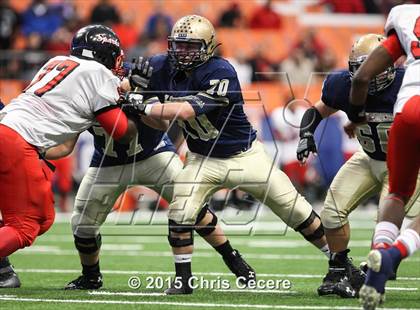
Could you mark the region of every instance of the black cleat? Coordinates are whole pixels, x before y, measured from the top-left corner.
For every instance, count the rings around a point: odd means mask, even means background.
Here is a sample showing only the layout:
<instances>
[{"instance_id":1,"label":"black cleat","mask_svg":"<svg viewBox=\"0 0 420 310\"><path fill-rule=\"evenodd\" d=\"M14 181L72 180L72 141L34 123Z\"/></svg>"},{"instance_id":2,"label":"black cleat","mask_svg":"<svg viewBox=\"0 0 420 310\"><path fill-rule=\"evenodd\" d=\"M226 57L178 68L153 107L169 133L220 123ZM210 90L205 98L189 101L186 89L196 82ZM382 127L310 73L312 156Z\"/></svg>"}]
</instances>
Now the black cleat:
<instances>
[{"instance_id":1,"label":"black cleat","mask_svg":"<svg viewBox=\"0 0 420 310\"><path fill-rule=\"evenodd\" d=\"M329 261L329 267L327 275L323 278L323 281L320 287L318 287L317 291L319 296L329 295L334 294L336 294L335 286L346 276L346 268L340 266L336 266L333 262Z\"/></svg>"},{"instance_id":2,"label":"black cleat","mask_svg":"<svg viewBox=\"0 0 420 310\"><path fill-rule=\"evenodd\" d=\"M232 273L238 278L241 283L246 285L251 281L256 281L256 274L254 270L244 259L241 255L238 250L235 249L232 253L233 259L228 259L224 257L223 259L225 263Z\"/></svg>"},{"instance_id":3,"label":"black cleat","mask_svg":"<svg viewBox=\"0 0 420 310\"><path fill-rule=\"evenodd\" d=\"M365 281L366 277L366 272L354 266L351 259L348 259L347 264L347 276L349 280L351 285L355 291L356 292L356 296L354 297L358 297L358 293L360 289L363 285Z\"/></svg>"},{"instance_id":4,"label":"black cleat","mask_svg":"<svg viewBox=\"0 0 420 310\"><path fill-rule=\"evenodd\" d=\"M177 277L177 279L171 283L170 287L163 292L167 295L188 295L193 293L193 289L190 287L188 283L190 281L181 280L180 277Z\"/></svg>"},{"instance_id":5,"label":"black cleat","mask_svg":"<svg viewBox=\"0 0 420 310\"><path fill-rule=\"evenodd\" d=\"M13 269L11 265L6 267L0 269L0 288L19 288L21 285L21 283L18 276Z\"/></svg>"},{"instance_id":6,"label":"black cleat","mask_svg":"<svg viewBox=\"0 0 420 310\"><path fill-rule=\"evenodd\" d=\"M335 284L334 289L334 293L339 296L343 298L355 298L358 296L358 292L353 288L347 276L346 276L340 280L340 282Z\"/></svg>"},{"instance_id":7,"label":"black cleat","mask_svg":"<svg viewBox=\"0 0 420 310\"><path fill-rule=\"evenodd\" d=\"M358 297L358 293L366 278L366 273L353 265L351 258L346 257L349 251L348 249L338 254L333 261L329 261L329 269L328 274L324 277L322 285L318 289L318 293L320 296L334 294L338 295L345 298L353 298Z\"/></svg>"},{"instance_id":8,"label":"black cleat","mask_svg":"<svg viewBox=\"0 0 420 310\"><path fill-rule=\"evenodd\" d=\"M67 284L64 289L67 290L95 290L101 288L103 284L102 278L102 274L99 274L95 275L82 275Z\"/></svg>"}]
</instances>

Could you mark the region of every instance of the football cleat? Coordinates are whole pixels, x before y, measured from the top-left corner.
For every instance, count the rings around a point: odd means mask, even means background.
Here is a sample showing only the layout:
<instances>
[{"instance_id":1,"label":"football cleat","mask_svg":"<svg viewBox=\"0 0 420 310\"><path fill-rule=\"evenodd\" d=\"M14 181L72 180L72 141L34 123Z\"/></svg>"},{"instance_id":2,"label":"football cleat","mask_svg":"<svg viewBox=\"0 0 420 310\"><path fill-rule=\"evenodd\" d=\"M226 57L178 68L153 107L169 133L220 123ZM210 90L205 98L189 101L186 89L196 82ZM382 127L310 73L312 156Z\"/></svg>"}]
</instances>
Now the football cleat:
<instances>
[{"instance_id":1,"label":"football cleat","mask_svg":"<svg viewBox=\"0 0 420 310\"><path fill-rule=\"evenodd\" d=\"M242 284L246 285L251 281L255 281L256 279L256 274L254 270L244 259L241 255L238 250L235 249L232 253L233 259L231 258L226 258L224 257L223 259L225 263L230 270L239 280Z\"/></svg>"},{"instance_id":2,"label":"football cleat","mask_svg":"<svg viewBox=\"0 0 420 310\"><path fill-rule=\"evenodd\" d=\"M0 269L0 288L19 288L21 285L20 279L13 269L11 265L6 267Z\"/></svg>"},{"instance_id":3,"label":"football cleat","mask_svg":"<svg viewBox=\"0 0 420 310\"><path fill-rule=\"evenodd\" d=\"M335 294L343 298L354 298L358 295L356 291L352 286L349 279L348 279L346 275L345 277L341 279L338 283L335 284L333 288L334 294Z\"/></svg>"},{"instance_id":4,"label":"football cleat","mask_svg":"<svg viewBox=\"0 0 420 310\"><path fill-rule=\"evenodd\" d=\"M340 296L344 298L354 298L358 296L358 292L363 284L366 278L366 274L358 268L353 265L351 258L347 258L348 249L343 257L338 261L334 260L329 262L329 270L326 276L324 277L323 282L318 289L318 295L322 296L325 295L335 294Z\"/></svg>"},{"instance_id":5,"label":"football cleat","mask_svg":"<svg viewBox=\"0 0 420 310\"><path fill-rule=\"evenodd\" d=\"M93 290L101 288L103 284L102 275L103 274L99 274L95 275L82 275L67 284L64 289L67 290Z\"/></svg>"},{"instance_id":6,"label":"football cleat","mask_svg":"<svg viewBox=\"0 0 420 310\"><path fill-rule=\"evenodd\" d=\"M384 301L385 288L385 284L388 278L393 271L394 262L393 262L392 258L386 250L373 250L369 253L367 263L368 269L366 281L362 287L359 294L361 303L364 310L373 310Z\"/></svg>"},{"instance_id":7,"label":"football cleat","mask_svg":"<svg viewBox=\"0 0 420 310\"><path fill-rule=\"evenodd\" d=\"M394 268L394 270L392 272L389 276L388 280L393 281L395 281L397 278L397 271L399 266L399 262ZM368 268L367 262L361 262L359 266L361 271L362 271L367 274Z\"/></svg>"},{"instance_id":8,"label":"football cleat","mask_svg":"<svg viewBox=\"0 0 420 310\"><path fill-rule=\"evenodd\" d=\"M334 266L333 262L329 261L329 267L327 275L323 278L323 281L321 285L317 290L318 291L318 295L321 296L335 294L335 285L339 283L345 276L346 278L346 268L342 267Z\"/></svg>"},{"instance_id":9,"label":"football cleat","mask_svg":"<svg viewBox=\"0 0 420 310\"><path fill-rule=\"evenodd\" d=\"M173 281L168 289L167 289L163 292L167 295L188 295L193 293L193 289L189 286L188 281L182 280L178 282L174 281Z\"/></svg>"}]
</instances>

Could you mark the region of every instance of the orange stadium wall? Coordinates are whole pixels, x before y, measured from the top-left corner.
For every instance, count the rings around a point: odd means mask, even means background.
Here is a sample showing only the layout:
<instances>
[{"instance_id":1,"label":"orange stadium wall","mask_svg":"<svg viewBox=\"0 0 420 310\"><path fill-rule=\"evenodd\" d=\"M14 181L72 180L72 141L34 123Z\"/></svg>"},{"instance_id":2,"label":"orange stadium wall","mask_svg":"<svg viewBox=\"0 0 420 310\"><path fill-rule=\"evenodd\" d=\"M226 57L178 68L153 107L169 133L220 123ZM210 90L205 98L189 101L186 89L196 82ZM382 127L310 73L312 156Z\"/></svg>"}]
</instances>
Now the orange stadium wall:
<instances>
[{"instance_id":1,"label":"orange stadium wall","mask_svg":"<svg viewBox=\"0 0 420 310\"><path fill-rule=\"evenodd\" d=\"M296 42L310 26L303 27L298 23L297 16L285 15L283 19L283 26L281 30L253 30L245 28L235 29L218 29L218 39L221 44L221 50L224 57L233 57L239 53L247 56L252 56L256 49L261 49L270 61L279 62L285 59ZM147 18L158 9L170 15L175 19L183 15L195 13L204 15L214 22L220 14L232 2L223 0L193 0L189 1L173 0L111 0L118 8L121 14L134 14L134 26L141 31ZM328 48L330 48L337 60L337 68L343 68L347 66L347 56L353 41L358 37L364 34L373 32L382 33L382 28L378 26L361 27L356 25L350 27L338 26L321 26L312 27ZM308 85L292 85L292 92L290 87L279 82L263 83L247 86L245 90L249 89L254 91L257 89L261 92L264 104L269 112L276 107L284 104L293 94L295 98L307 98L313 103L319 98L321 86L321 78L314 81L308 77ZM0 82L0 95L2 99L6 103L19 94L24 85L24 82L4 80ZM73 0L82 19L87 21L91 11L98 1L78 0ZM245 17L249 17L259 2L250 0L238 2ZM30 4L31 0L12 0L11 3L18 11L22 11ZM58 0L49 0L53 2Z\"/></svg>"}]
</instances>

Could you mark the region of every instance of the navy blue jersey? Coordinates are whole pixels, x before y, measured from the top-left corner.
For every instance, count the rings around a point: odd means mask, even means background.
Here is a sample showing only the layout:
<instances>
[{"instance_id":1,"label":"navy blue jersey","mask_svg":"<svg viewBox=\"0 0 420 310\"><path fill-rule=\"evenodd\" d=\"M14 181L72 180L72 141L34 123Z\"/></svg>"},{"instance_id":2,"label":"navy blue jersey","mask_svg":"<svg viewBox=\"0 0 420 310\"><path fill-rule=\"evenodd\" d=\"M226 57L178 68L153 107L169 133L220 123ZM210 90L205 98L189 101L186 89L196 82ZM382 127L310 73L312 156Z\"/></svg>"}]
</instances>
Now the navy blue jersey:
<instances>
[{"instance_id":1,"label":"navy blue jersey","mask_svg":"<svg viewBox=\"0 0 420 310\"><path fill-rule=\"evenodd\" d=\"M191 104L196 114L196 118L177 122L182 128L190 151L207 156L226 158L248 149L256 137L256 132L251 126L243 109L243 98L236 72L229 62L219 57L213 57L205 63L193 70L189 76L182 72L174 70L165 54L152 57L151 62L154 69L150 84L150 91L158 95L161 102L178 100L187 101Z\"/></svg>"},{"instance_id":2,"label":"navy blue jersey","mask_svg":"<svg viewBox=\"0 0 420 310\"><path fill-rule=\"evenodd\" d=\"M129 143L131 144L122 144L115 141L109 136L101 126L94 126L89 129L89 131L94 137L94 144L95 150L90 165L91 167L124 165L139 161L161 152L168 151L175 152L175 148L170 140L164 132L152 128L144 124L140 120L136 122L138 132L138 136Z\"/></svg>"},{"instance_id":3,"label":"navy blue jersey","mask_svg":"<svg viewBox=\"0 0 420 310\"><path fill-rule=\"evenodd\" d=\"M393 109L405 72L403 69L397 69L395 78L392 84L384 90L373 95L368 94L366 102L366 110L368 123L357 128L357 137L365 152L372 158L378 160L385 161L387 148L388 132L391 126L393 118ZM346 70L340 70L332 73L325 79L323 86L321 100L328 106L335 109L343 111L347 113L349 105L349 97L351 85L350 73Z\"/></svg>"},{"instance_id":4,"label":"navy blue jersey","mask_svg":"<svg viewBox=\"0 0 420 310\"><path fill-rule=\"evenodd\" d=\"M4 107L4 104L0 101L0 109L1 111Z\"/></svg>"}]
</instances>

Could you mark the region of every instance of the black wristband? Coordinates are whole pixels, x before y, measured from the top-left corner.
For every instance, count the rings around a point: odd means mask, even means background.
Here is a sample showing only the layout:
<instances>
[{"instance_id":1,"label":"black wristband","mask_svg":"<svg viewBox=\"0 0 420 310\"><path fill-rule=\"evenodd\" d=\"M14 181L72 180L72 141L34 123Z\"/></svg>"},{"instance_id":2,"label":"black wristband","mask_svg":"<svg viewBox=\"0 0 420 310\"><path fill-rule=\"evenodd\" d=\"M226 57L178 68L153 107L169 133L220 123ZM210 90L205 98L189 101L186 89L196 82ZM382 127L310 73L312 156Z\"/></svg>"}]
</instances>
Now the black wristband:
<instances>
[{"instance_id":1,"label":"black wristband","mask_svg":"<svg viewBox=\"0 0 420 310\"><path fill-rule=\"evenodd\" d=\"M347 113L347 115L350 121L354 123L360 123L366 120L365 106L363 105L356 105L350 104Z\"/></svg>"},{"instance_id":2,"label":"black wristband","mask_svg":"<svg viewBox=\"0 0 420 310\"><path fill-rule=\"evenodd\" d=\"M317 127L322 120L323 118L319 112L315 107L312 107L305 111L305 112L302 118L300 126L300 135L299 133L300 138L302 138L308 135L308 134L313 135Z\"/></svg>"}]
</instances>

